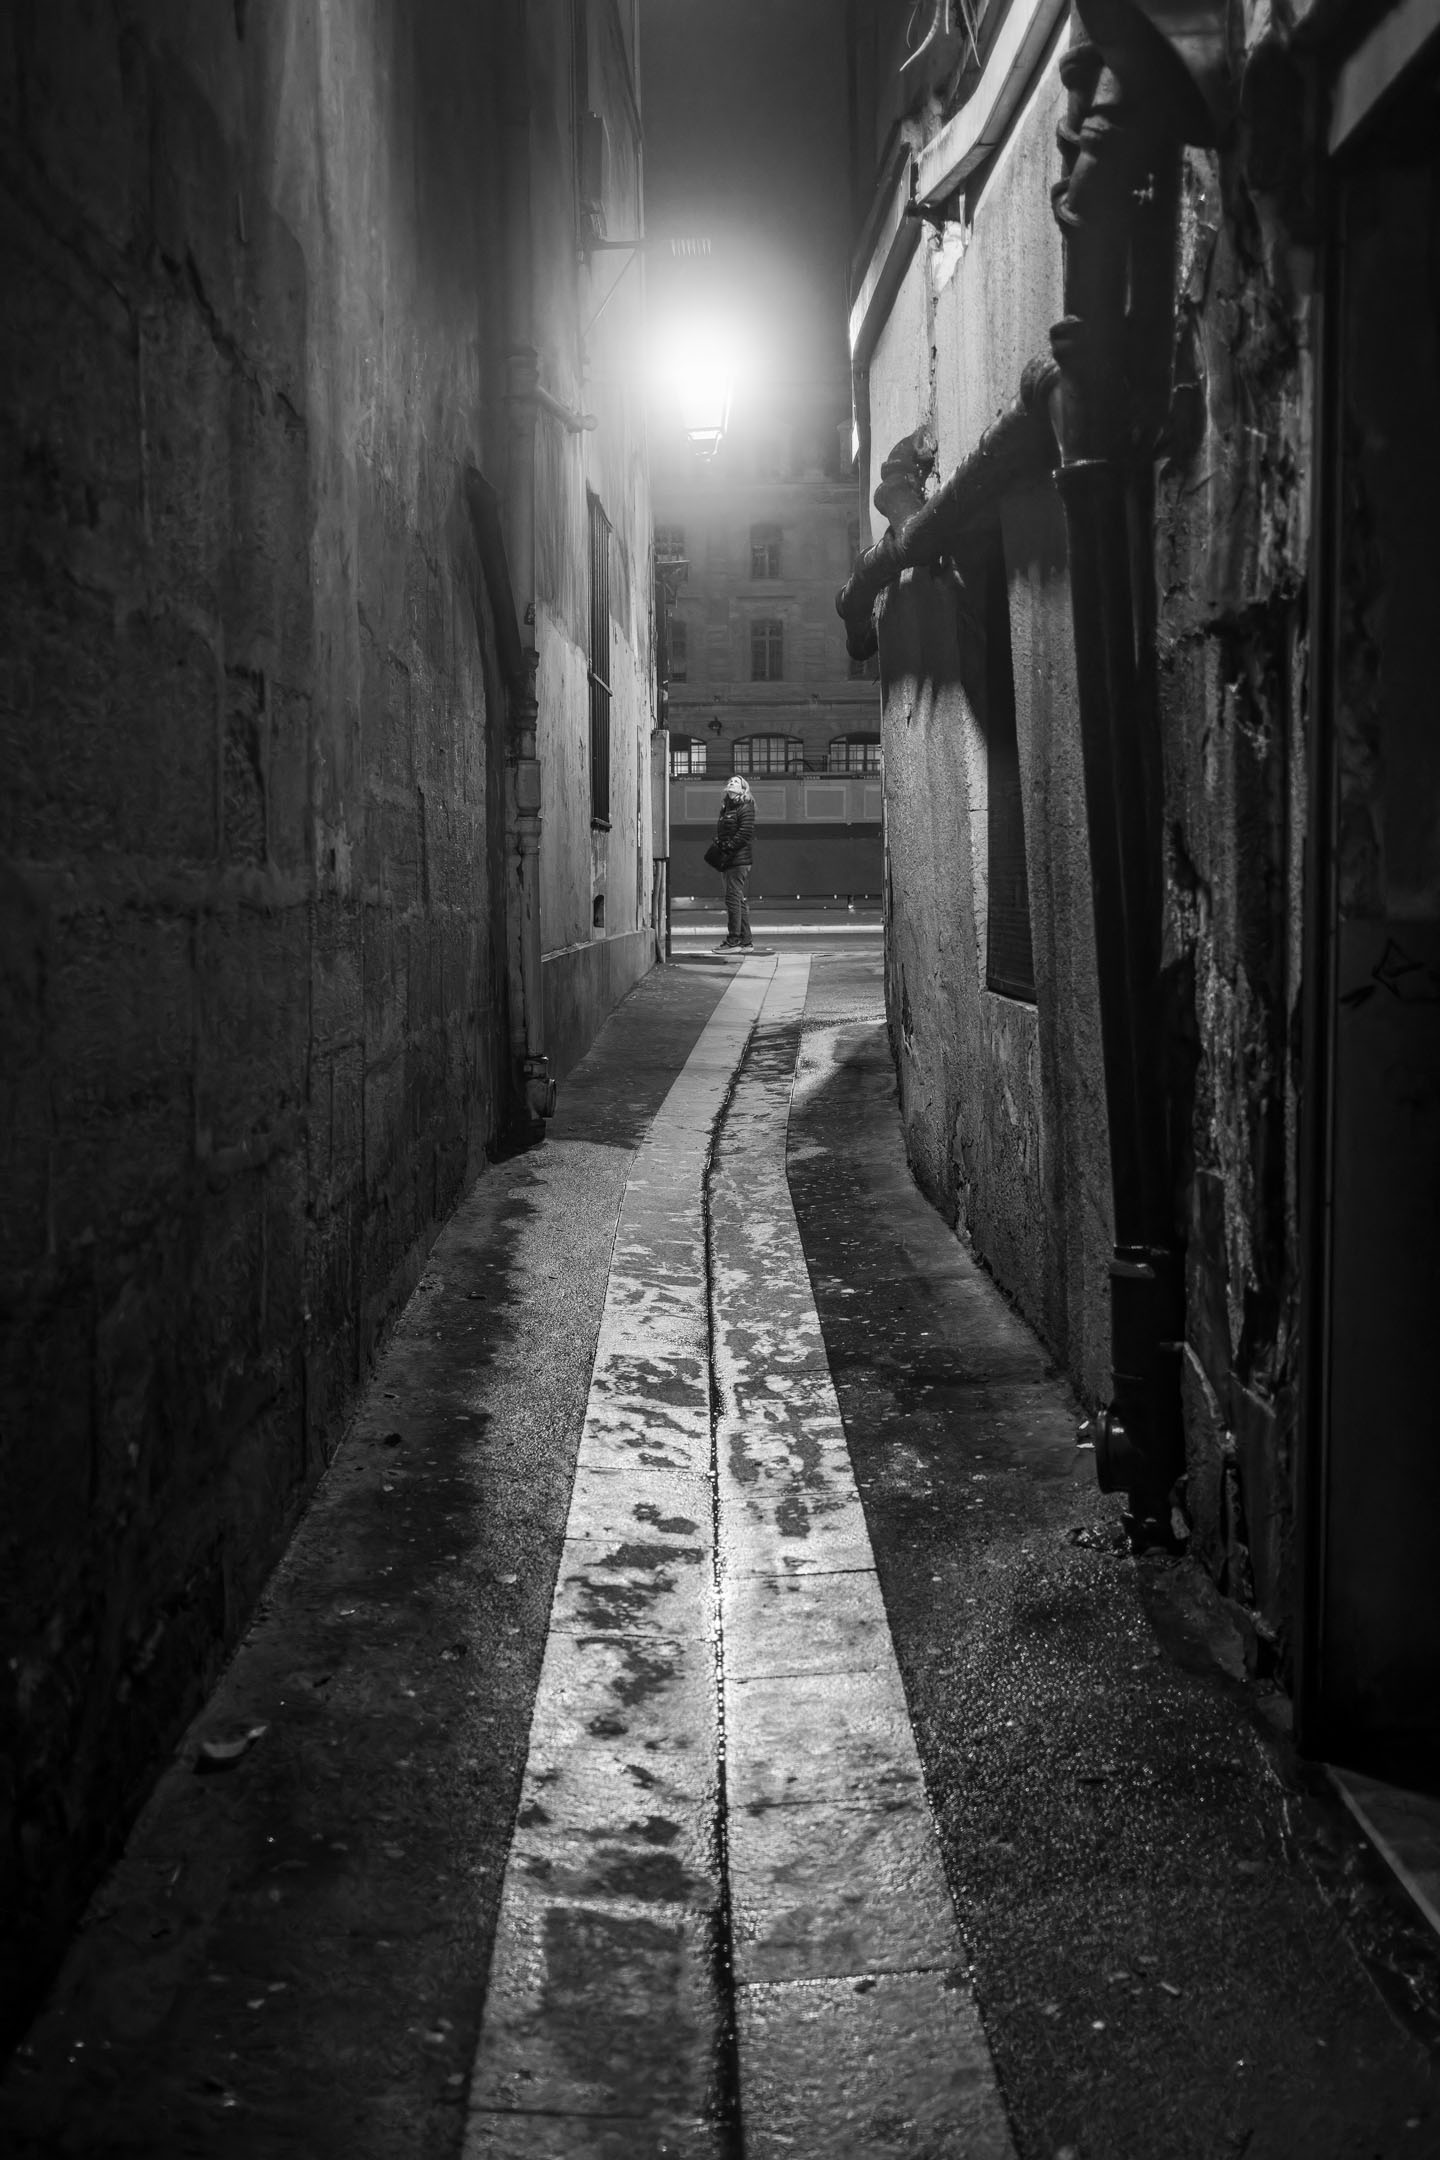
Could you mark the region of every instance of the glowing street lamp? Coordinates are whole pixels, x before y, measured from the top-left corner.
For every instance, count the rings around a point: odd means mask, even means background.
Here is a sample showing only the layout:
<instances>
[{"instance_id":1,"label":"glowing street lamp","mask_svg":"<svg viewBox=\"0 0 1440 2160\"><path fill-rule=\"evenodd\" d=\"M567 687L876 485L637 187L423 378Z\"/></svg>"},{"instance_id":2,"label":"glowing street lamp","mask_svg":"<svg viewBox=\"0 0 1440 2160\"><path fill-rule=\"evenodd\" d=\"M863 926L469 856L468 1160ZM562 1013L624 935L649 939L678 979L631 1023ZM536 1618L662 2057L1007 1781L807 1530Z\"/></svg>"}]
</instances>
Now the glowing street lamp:
<instances>
[{"instance_id":1,"label":"glowing street lamp","mask_svg":"<svg viewBox=\"0 0 1440 2160\"><path fill-rule=\"evenodd\" d=\"M697 455L705 462L712 460L724 436L729 419L732 389L731 372L723 355L714 355L692 365L681 384L679 401L682 427Z\"/></svg>"},{"instance_id":2,"label":"glowing street lamp","mask_svg":"<svg viewBox=\"0 0 1440 2160\"><path fill-rule=\"evenodd\" d=\"M716 330L696 327L671 341L664 359L663 376L685 434L700 460L708 462L714 458L729 424L734 368L728 340Z\"/></svg>"}]
</instances>

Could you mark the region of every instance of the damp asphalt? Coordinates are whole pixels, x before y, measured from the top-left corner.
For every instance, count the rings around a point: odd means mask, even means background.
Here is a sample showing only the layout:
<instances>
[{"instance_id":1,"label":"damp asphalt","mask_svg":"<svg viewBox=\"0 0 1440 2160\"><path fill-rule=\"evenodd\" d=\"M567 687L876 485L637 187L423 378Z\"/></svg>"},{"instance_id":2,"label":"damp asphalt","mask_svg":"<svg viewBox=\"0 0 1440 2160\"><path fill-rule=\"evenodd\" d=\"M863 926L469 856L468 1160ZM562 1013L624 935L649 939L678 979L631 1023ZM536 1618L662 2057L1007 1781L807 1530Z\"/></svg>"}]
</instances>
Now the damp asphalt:
<instances>
[{"instance_id":1,"label":"damp asphalt","mask_svg":"<svg viewBox=\"0 0 1440 2160\"><path fill-rule=\"evenodd\" d=\"M1132 1554L1075 1438L1077 1408L1040 1346L909 1177L898 1122L875 939L858 934L725 965L699 956L642 981L565 1084L546 1145L492 1165L438 1240L332 1466L217 1690L177 1749L0 2090L0 2147L6 2154L389 2160L492 2156L1020 2155L1020 2160L1366 2160L1440 2153L1438 1947L1289 1738L1284 1695L1246 1665L1244 1632L1190 1562Z\"/></svg>"}]
</instances>

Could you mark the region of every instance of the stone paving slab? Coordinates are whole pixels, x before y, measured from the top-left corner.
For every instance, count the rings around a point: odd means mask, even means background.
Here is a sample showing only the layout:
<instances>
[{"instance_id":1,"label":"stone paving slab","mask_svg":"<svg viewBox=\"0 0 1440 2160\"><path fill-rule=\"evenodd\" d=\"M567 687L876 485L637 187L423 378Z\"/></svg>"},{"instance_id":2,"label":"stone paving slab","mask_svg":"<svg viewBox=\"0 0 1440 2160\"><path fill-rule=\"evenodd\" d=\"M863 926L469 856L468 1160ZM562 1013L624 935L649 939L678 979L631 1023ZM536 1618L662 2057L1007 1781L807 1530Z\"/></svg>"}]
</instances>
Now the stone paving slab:
<instances>
[{"instance_id":1,"label":"stone paving slab","mask_svg":"<svg viewBox=\"0 0 1440 2160\"><path fill-rule=\"evenodd\" d=\"M708 1542L670 1539L652 1532L644 1537L566 1539L550 1619L551 1632L655 1634L700 1639L713 1634L715 1608L713 1558Z\"/></svg>"},{"instance_id":2,"label":"stone paving slab","mask_svg":"<svg viewBox=\"0 0 1440 2160\"><path fill-rule=\"evenodd\" d=\"M884 1664L893 1657L877 1576L869 1569L822 1574L728 1573L723 1584L721 1613L727 1675L737 1682L761 1676L798 1676L857 1671Z\"/></svg>"},{"instance_id":3,"label":"stone paving slab","mask_svg":"<svg viewBox=\"0 0 1440 2160\"><path fill-rule=\"evenodd\" d=\"M843 1793L863 1793L879 1801L922 1790L921 1773L893 1656L888 1667L839 1673L766 1676L743 1680L726 1677L727 1786L733 1809L825 1801Z\"/></svg>"},{"instance_id":4,"label":"stone paving slab","mask_svg":"<svg viewBox=\"0 0 1440 2160\"><path fill-rule=\"evenodd\" d=\"M730 2148L726 2134L713 2120L668 2121L636 2116L604 2117L569 2114L527 2114L510 2111L479 2111L471 2115L462 2160L728 2160Z\"/></svg>"},{"instance_id":5,"label":"stone paving slab","mask_svg":"<svg viewBox=\"0 0 1440 2160\"><path fill-rule=\"evenodd\" d=\"M949 1971L963 1960L928 1807L919 1793L889 1806L836 1807L833 1796L813 1805L735 1809L730 1816L728 1850L735 1973L738 1984L818 1979L930 1968Z\"/></svg>"},{"instance_id":6,"label":"stone paving slab","mask_svg":"<svg viewBox=\"0 0 1440 2160\"><path fill-rule=\"evenodd\" d=\"M982 2028L968 1986L956 1975L925 1972L740 1989L737 1999L739 2060L745 2101L746 2160L862 2160L1015 2160Z\"/></svg>"},{"instance_id":7,"label":"stone paving slab","mask_svg":"<svg viewBox=\"0 0 1440 2160\"><path fill-rule=\"evenodd\" d=\"M592 1900L551 1896L508 1873L492 1962L483 2040L471 2088L472 2110L517 2109L579 2115L704 2117L715 2108L715 2036L721 2023L715 1917L692 1909L613 1896Z\"/></svg>"}]
</instances>

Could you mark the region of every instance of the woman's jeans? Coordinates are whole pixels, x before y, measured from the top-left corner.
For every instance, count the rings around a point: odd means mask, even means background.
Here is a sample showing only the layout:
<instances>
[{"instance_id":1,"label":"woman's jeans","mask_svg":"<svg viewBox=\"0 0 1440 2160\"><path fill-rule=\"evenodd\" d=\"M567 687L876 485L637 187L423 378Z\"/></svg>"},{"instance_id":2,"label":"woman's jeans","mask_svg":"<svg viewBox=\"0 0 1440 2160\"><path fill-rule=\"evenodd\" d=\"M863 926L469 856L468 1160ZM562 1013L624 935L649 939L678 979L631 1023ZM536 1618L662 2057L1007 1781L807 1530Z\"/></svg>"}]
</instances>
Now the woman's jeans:
<instances>
[{"instance_id":1,"label":"woman's jeans","mask_svg":"<svg viewBox=\"0 0 1440 2160\"><path fill-rule=\"evenodd\" d=\"M752 942L747 893L751 864L729 867L724 874L724 882L728 938L747 945Z\"/></svg>"}]
</instances>

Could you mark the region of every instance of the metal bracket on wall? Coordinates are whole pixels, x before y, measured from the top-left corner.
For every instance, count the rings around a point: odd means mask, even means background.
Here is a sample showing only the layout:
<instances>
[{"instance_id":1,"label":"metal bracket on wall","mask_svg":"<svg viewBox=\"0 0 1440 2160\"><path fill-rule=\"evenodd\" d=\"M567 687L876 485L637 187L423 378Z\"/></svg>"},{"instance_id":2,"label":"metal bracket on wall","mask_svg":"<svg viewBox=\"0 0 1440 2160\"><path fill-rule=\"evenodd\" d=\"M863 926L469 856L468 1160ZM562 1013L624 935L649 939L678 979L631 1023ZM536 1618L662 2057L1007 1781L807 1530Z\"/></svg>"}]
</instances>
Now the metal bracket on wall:
<instances>
[{"instance_id":1,"label":"metal bracket on wall","mask_svg":"<svg viewBox=\"0 0 1440 2160\"><path fill-rule=\"evenodd\" d=\"M910 197L902 207L902 214L905 219L923 221L940 233L949 225L963 225L964 219L960 207L960 190L937 202L921 202L917 195L918 168L912 164L910 174Z\"/></svg>"},{"instance_id":2,"label":"metal bracket on wall","mask_svg":"<svg viewBox=\"0 0 1440 2160\"><path fill-rule=\"evenodd\" d=\"M596 252L628 251L627 257L618 274L611 282L594 314L584 326L581 339L587 339L632 264L642 252L648 249L649 243L643 236L630 239L611 240L600 238L586 240L581 249L582 260L588 263L590 255Z\"/></svg>"}]
</instances>

